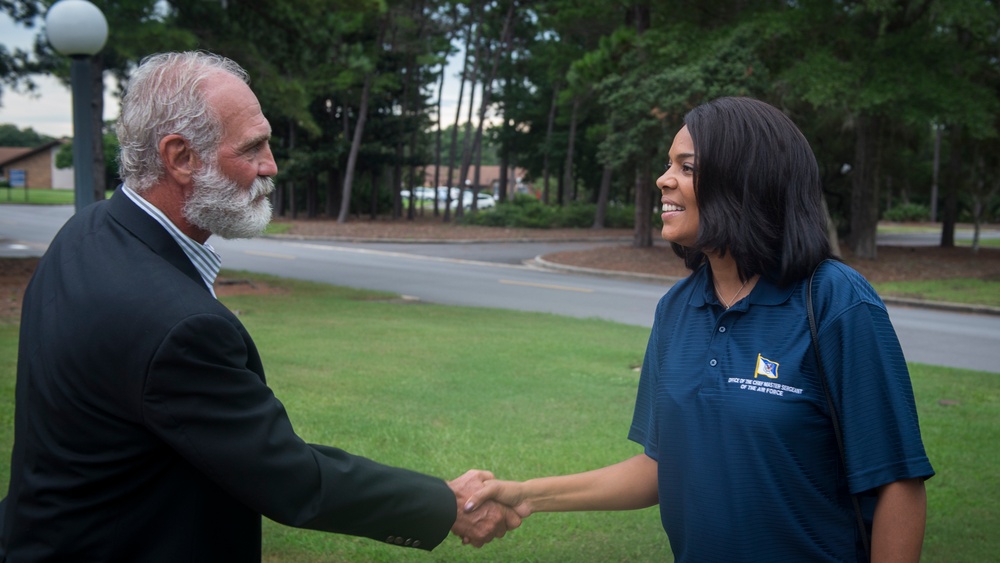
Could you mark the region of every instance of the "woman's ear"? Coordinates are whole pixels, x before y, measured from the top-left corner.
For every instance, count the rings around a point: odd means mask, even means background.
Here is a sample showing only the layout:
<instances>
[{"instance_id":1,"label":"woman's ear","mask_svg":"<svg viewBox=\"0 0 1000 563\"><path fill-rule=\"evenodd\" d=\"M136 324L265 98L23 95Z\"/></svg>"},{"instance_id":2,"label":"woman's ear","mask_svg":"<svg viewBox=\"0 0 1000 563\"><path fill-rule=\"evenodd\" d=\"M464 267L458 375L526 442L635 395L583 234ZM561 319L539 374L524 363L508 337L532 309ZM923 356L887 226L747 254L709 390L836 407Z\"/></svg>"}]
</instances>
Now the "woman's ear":
<instances>
[{"instance_id":1,"label":"woman's ear","mask_svg":"<svg viewBox=\"0 0 1000 563\"><path fill-rule=\"evenodd\" d=\"M178 184L185 185L189 184L193 175L200 165L200 160L197 155L192 149L187 139L177 134L166 135L161 139L158 146L160 157L164 165L166 175Z\"/></svg>"}]
</instances>

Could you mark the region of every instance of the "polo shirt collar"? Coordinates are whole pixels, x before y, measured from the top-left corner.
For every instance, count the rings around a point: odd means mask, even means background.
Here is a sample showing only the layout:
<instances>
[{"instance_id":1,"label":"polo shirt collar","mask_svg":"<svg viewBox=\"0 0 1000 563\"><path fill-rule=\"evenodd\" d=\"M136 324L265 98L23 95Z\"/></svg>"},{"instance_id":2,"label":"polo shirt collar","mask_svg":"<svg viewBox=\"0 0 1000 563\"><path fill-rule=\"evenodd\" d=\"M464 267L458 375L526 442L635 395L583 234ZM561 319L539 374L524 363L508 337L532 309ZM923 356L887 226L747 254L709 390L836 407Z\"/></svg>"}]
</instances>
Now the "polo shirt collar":
<instances>
[{"instance_id":1,"label":"polo shirt collar","mask_svg":"<svg viewBox=\"0 0 1000 563\"><path fill-rule=\"evenodd\" d=\"M774 281L767 277L761 276L748 297L733 305L729 310L734 311L746 311L750 305L775 306L780 305L788 301L794 290L796 284L790 284L786 286L778 286ZM707 264L702 264L692 275L692 281L701 286L701 291L692 291L689 305L696 307L704 307L711 304L721 304L716 296L710 273L710 269Z\"/></svg>"}]
</instances>

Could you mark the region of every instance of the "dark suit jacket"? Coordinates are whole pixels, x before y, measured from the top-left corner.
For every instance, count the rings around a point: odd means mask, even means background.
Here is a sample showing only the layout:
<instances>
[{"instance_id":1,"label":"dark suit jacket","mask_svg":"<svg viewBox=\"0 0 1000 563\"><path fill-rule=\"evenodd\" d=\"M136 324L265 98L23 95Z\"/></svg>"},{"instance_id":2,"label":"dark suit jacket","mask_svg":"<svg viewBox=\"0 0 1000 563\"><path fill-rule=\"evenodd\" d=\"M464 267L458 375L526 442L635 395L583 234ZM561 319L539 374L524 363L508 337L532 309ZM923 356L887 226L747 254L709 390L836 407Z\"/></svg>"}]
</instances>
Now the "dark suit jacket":
<instances>
[{"instance_id":1,"label":"dark suit jacket","mask_svg":"<svg viewBox=\"0 0 1000 563\"><path fill-rule=\"evenodd\" d=\"M254 343L238 319L212 296L191 263L167 232L119 191L110 200L84 208L63 227L40 263L24 297L17 372L15 434L9 494L0 506L0 551L10 561L56 559L68 561L259 561L262 514L285 525L361 536L430 550L446 537L457 513L454 494L442 480L387 466L329 447L307 444L296 435L282 405L266 384L262 364Z\"/></svg>"}]
</instances>

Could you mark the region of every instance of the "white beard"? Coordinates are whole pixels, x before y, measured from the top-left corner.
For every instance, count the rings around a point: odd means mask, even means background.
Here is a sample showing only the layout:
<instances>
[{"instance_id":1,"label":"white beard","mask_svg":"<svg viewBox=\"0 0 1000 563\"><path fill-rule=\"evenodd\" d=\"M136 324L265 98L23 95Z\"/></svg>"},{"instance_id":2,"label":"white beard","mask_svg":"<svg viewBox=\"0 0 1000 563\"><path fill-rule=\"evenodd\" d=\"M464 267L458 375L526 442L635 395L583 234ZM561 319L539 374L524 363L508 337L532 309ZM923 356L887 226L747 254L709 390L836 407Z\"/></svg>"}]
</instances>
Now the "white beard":
<instances>
[{"instance_id":1,"label":"white beard","mask_svg":"<svg viewBox=\"0 0 1000 563\"><path fill-rule=\"evenodd\" d=\"M186 220L196 227L227 239L252 238L261 234L271 220L272 206L268 197L274 189L273 179L266 177L257 177L248 189L243 189L233 180L225 176L216 165L210 164L193 176L194 187L193 193L185 204L183 214ZM264 196L260 201L256 201L260 196Z\"/></svg>"}]
</instances>

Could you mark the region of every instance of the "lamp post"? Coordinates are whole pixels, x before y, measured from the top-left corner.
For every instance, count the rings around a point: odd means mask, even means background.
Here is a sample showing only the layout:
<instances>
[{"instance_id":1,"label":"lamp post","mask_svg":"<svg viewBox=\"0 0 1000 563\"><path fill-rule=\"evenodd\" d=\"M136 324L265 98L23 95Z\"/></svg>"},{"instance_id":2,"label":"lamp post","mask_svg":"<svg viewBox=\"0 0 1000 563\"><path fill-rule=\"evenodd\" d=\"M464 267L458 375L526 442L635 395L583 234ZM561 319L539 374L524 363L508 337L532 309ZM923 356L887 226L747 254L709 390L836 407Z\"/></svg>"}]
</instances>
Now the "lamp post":
<instances>
[{"instance_id":1,"label":"lamp post","mask_svg":"<svg viewBox=\"0 0 1000 563\"><path fill-rule=\"evenodd\" d=\"M76 212L94 201L94 179L93 133L90 58L104 47L108 33L107 21L99 8L85 0L60 0L49 9L45 17L46 31L49 42L56 51L71 58L71 87L73 103L73 125L74 129L73 152L75 205Z\"/></svg>"}]
</instances>

